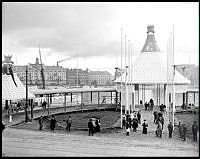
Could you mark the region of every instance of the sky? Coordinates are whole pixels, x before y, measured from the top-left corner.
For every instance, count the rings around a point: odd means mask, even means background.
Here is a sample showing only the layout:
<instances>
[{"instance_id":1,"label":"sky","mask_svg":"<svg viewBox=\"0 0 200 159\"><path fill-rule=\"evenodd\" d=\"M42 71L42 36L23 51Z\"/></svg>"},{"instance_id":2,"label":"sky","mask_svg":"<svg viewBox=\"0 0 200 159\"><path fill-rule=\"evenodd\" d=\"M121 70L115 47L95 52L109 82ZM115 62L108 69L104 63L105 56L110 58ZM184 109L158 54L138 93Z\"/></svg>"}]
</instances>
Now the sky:
<instances>
[{"instance_id":1,"label":"sky","mask_svg":"<svg viewBox=\"0 0 200 159\"><path fill-rule=\"evenodd\" d=\"M58 64L56 62L66 58L70 59L59 63L59 65L68 68L79 68L93 70L107 70L114 75L115 67L121 67L121 29L123 29L122 34L124 40L125 33L132 44L132 50L133 60L135 60L141 51L147 36L147 25L154 25L155 35L156 40L161 52L160 53L162 60L166 60L167 43L174 24L174 42L175 64L192 64L199 65L199 3L195 2L141 2L58 2L4 2L2 6L2 61L5 55L12 55L12 61L17 65L26 65L29 63L34 63L37 56L39 59L39 46L41 51L42 61L45 65L52 66ZM123 61L123 67L125 62Z\"/></svg>"}]
</instances>

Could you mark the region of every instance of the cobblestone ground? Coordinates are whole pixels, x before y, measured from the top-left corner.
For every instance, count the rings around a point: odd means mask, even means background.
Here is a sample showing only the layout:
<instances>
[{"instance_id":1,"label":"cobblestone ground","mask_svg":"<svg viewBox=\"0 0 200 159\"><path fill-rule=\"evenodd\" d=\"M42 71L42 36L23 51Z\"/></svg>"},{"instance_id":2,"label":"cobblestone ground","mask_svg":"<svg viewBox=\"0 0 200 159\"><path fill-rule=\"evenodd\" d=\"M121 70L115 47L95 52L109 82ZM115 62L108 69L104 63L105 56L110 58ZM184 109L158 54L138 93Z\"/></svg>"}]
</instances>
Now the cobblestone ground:
<instances>
[{"instance_id":1,"label":"cobblestone ground","mask_svg":"<svg viewBox=\"0 0 200 159\"><path fill-rule=\"evenodd\" d=\"M146 156L150 157L157 156L198 156L197 145L191 142L187 141L186 142L176 139L168 139L168 135L163 135L163 138L157 138L153 133L143 134L139 131L135 133L131 132L129 137L125 135L125 131L112 133L95 133L94 136L88 136L88 131L76 131L68 133L62 133L59 131L52 132L46 131L36 131L20 129L8 128L3 132L2 141L2 152L7 156L72 156Z\"/></svg>"},{"instance_id":2,"label":"cobblestone ground","mask_svg":"<svg viewBox=\"0 0 200 159\"><path fill-rule=\"evenodd\" d=\"M163 138L156 138L155 133L156 126L153 122L153 116L152 111L145 111L141 108L142 120L146 119L149 125L148 130L148 134L142 134L142 127L140 124L137 132L132 132L131 130L130 136L126 136L126 131L122 129L118 130L114 130L109 133L95 133L94 136L88 136L88 131L73 131L69 133L62 131L56 130L53 132L46 130L42 131L36 130L19 129L11 128L6 128L2 136L2 152L7 156L145 156L149 157L158 156L199 156L197 144L188 139L184 142L179 139L175 134L172 139L168 139L168 134L166 126L169 123L165 122L165 126L163 132ZM120 119L115 125L120 125Z\"/></svg>"}]
</instances>

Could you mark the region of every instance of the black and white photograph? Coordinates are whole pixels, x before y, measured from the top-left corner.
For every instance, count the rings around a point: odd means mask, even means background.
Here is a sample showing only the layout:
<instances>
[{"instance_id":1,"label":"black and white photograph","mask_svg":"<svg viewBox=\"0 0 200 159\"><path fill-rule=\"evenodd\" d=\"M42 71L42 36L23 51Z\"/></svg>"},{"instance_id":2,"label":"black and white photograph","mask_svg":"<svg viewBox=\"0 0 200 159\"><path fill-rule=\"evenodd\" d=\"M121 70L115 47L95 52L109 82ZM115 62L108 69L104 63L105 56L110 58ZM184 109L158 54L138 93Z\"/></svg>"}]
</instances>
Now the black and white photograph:
<instances>
[{"instance_id":1,"label":"black and white photograph","mask_svg":"<svg viewBox=\"0 0 200 159\"><path fill-rule=\"evenodd\" d=\"M2 2L2 145L2 157L199 157L199 2Z\"/></svg>"}]
</instances>

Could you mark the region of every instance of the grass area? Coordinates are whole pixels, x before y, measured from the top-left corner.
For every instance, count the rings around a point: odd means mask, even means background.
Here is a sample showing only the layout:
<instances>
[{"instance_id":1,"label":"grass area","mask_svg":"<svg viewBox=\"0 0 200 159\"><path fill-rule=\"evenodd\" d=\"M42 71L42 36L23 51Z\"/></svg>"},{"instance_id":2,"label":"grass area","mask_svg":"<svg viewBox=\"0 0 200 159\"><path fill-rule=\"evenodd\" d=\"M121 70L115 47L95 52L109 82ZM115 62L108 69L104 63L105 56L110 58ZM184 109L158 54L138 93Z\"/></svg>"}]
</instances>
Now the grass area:
<instances>
[{"instance_id":1,"label":"grass area","mask_svg":"<svg viewBox=\"0 0 200 159\"><path fill-rule=\"evenodd\" d=\"M111 127L120 117L120 112L118 111L89 111L88 112L84 112L70 113L66 114L68 115L62 114L64 115L58 115L56 116L56 120L63 125L66 125L65 121L62 120L69 118L67 117L70 115L72 119L72 129L75 128L87 128L88 126L88 122L91 117L95 117L100 118L101 123L101 127L103 128L107 127Z\"/></svg>"},{"instance_id":2,"label":"grass area","mask_svg":"<svg viewBox=\"0 0 200 159\"><path fill-rule=\"evenodd\" d=\"M64 127L66 126L66 122L62 120L66 120L68 117L70 115L72 119L72 124L71 129L87 129L88 127L88 122L91 117L96 117L100 118L101 123L101 127L104 128L112 127L113 124L117 122L117 121L120 117L120 112L118 111L107 110L105 111L96 111L80 112L76 112L64 114L61 114L55 115L56 121ZM38 122L38 118L37 120L34 120L30 123L26 123L14 126L16 128L27 129L34 130L38 130L39 126ZM45 120L44 123L44 129L49 129L49 121ZM58 127L56 128L59 129L63 129L64 131L64 128Z\"/></svg>"}]
</instances>

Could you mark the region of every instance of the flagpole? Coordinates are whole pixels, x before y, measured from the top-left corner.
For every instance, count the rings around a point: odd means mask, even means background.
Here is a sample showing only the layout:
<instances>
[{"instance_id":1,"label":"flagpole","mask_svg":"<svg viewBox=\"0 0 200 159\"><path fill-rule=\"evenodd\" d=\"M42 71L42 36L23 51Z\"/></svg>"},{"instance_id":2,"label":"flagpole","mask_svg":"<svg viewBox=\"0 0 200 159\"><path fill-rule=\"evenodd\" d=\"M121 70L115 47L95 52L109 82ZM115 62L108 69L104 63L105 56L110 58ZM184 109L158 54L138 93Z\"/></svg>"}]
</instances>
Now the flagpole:
<instances>
[{"instance_id":1,"label":"flagpole","mask_svg":"<svg viewBox=\"0 0 200 159\"><path fill-rule=\"evenodd\" d=\"M130 80L130 40L128 40L128 72L129 76L128 77L127 90L127 104L129 115L130 113L130 108L129 101L130 103L129 98L130 90L129 92Z\"/></svg>"},{"instance_id":2,"label":"flagpole","mask_svg":"<svg viewBox=\"0 0 200 159\"><path fill-rule=\"evenodd\" d=\"M167 78L166 93L166 102L167 108L166 109L168 116L168 121L170 121L170 120L169 116L170 118L169 111L169 102L168 98L169 88L169 45L170 39L168 39L167 46Z\"/></svg>"},{"instance_id":3,"label":"flagpole","mask_svg":"<svg viewBox=\"0 0 200 159\"><path fill-rule=\"evenodd\" d=\"M127 68L126 54L126 39L127 35L125 33L125 115L127 112L127 103L128 105L127 100L127 70L128 66Z\"/></svg>"},{"instance_id":4,"label":"flagpole","mask_svg":"<svg viewBox=\"0 0 200 159\"><path fill-rule=\"evenodd\" d=\"M134 105L132 107L134 111L135 109L135 104L134 106L135 98L134 100L135 94L133 87L134 89L133 81L133 76L132 78L133 74L132 60L132 54L133 56L132 52L133 48L132 50L132 42L131 45L131 90L132 88L131 93L132 103L130 103ZM133 97L132 95L133 93Z\"/></svg>"},{"instance_id":5,"label":"flagpole","mask_svg":"<svg viewBox=\"0 0 200 159\"><path fill-rule=\"evenodd\" d=\"M123 32L123 28L121 28L121 72L120 70L121 76L121 99L120 103L121 107L121 129L122 127L122 54L123 50L122 45L123 45L122 40Z\"/></svg>"},{"instance_id":6,"label":"flagpole","mask_svg":"<svg viewBox=\"0 0 200 159\"><path fill-rule=\"evenodd\" d=\"M172 44L173 50L172 49L173 53L173 129L174 131L174 125L175 121L174 120L175 120L174 116L175 112L175 69L174 56L174 23L173 26L173 46Z\"/></svg>"}]
</instances>

